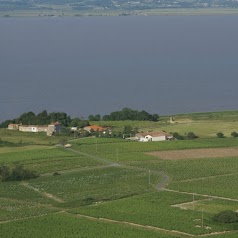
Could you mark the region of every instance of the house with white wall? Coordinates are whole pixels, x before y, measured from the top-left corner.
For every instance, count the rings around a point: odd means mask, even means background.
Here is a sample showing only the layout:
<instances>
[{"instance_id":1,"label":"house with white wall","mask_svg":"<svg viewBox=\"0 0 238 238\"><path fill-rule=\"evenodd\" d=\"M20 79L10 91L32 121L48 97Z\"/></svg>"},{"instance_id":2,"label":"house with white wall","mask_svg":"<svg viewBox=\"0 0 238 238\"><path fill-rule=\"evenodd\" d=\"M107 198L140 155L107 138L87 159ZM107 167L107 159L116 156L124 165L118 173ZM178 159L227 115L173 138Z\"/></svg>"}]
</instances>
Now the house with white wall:
<instances>
[{"instance_id":1,"label":"house with white wall","mask_svg":"<svg viewBox=\"0 0 238 238\"><path fill-rule=\"evenodd\" d=\"M136 139L141 142L160 141L164 141L173 139L173 136L171 134L164 132L144 132L142 133L137 133L135 136Z\"/></svg>"}]
</instances>

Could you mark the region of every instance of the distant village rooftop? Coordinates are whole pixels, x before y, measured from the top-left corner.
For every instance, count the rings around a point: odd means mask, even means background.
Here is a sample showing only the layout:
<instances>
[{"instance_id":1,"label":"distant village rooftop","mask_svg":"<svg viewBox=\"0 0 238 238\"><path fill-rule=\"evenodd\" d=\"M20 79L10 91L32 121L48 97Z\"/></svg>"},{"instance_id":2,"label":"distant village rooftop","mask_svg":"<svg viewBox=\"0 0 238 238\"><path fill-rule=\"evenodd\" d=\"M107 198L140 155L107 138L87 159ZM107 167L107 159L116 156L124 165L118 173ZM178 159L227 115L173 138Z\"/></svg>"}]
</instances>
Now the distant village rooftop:
<instances>
[{"instance_id":1,"label":"distant village rooftop","mask_svg":"<svg viewBox=\"0 0 238 238\"><path fill-rule=\"evenodd\" d=\"M98 131L101 132L105 130L105 128L97 125L93 125L89 126L83 127L85 128L83 129L89 132L92 130L94 131Z\"/></svg>"}]
</instances>

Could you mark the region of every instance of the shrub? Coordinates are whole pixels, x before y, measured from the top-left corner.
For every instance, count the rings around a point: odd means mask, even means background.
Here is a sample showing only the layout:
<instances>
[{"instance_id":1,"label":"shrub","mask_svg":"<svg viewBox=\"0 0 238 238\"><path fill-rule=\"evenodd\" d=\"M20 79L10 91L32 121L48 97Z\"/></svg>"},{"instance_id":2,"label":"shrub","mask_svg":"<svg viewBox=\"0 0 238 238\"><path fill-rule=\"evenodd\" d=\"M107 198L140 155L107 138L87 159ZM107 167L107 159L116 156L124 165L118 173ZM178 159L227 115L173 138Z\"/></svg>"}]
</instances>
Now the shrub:
<instances>
[{"instance_id":1,"label":"shrub","mask_svg":"<svg viewBox=\"0 0 238 238\"><path fill-rule=\"evenodd\" d=\"M196 134L192 132L188 132L187 137L189 139L194 139L199 137L195 135Z\"/></svg>"},{"instance_id":2,"label":"shrub","mask_svg":"<svg viewBox=\"0 0 238 238\"><path fill-rule=\"evenodd\" d=\"M238 221L238 214L236 212L229 210L225 211L222 211L214 216L213 219L215 221L221 222L224 223L237 223Z\"/></svg>"},{"instance_id":3,"label":"shrub","mask_svg":"<svg viewBox=\"0 0 238 238\"><path fill-rule=\"evenodd\" d=\"M59 176L61 174L57 172L55 172L54 171L53 176Z\"/></svg>"},{"instance_id":4,"label":"shrub","mask_svg":"<svg viewBox=\"0 0 238 238\"><path fill-rule=\"evenodd\" d=\"M185 138L183 136L176 132L172 133L174 138L178 140L182 140Z\"/></svg>"},{"instance_id":5,"label":"shrub","mask_svg":"<svg viewBox=\"0 0 238 238\"><path fill-rule=\"evenodd\" d=\"M19 164L17 164L12 170L8 167L4 165L3 164L0 168L0 176L2 181L18 181L32 179L39 177L39 175L34 172L24 168L23 165Z\"/></svg>"},{"instance_id":6,"label":"shrub","mask_svg":"<svg viewBox=\"0 0 238 238\"><path fill-rule=\"evenodd\" d=\"M224 134L221 132L219 132L216 134L218 138L224 138Z\"/></svg>"},{"instance_id":7,"label":"shrub","mask_svg":"<svg viewBox=\"0 0 238 238\"><path fill-rule=\"evenodd\" d=\"M234 131L231 133L232 138L233 137L238 137L238 133Z\"/></svg>"}]
</instances>

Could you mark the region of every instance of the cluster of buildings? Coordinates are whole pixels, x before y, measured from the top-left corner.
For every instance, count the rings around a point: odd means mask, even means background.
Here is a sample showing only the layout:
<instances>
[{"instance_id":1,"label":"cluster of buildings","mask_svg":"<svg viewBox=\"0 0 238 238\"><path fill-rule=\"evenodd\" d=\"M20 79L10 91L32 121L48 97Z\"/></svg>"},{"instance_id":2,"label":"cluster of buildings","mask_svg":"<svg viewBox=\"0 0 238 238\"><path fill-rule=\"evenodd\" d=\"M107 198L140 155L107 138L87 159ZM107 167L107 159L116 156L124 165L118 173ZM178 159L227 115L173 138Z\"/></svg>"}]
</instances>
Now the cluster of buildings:
<instances>
[{"instance_id":1,"label":"cluster of buildings","mask_svg":"<svg viewBox=\"0 0 238 238\"><path fill-rule=\"evenodd\" d=\"M61 124L58 122L54 122L56 123L52 123L49 125L31 125L13 124L9 124L8 127L9 130L16 130L24 132L47 132L45 133L49 136L51 136L56 133L60 132L61 128Z\"/></svg>"},{"instance_id":2,"label":"cluster of buildings","mask_svg":"<svg viewBox=\"0 0 238 238\"><path fill-rule=\"evenodd\" d=\"M58 122L54 122L56 123L52 123L49 125L31 125L13 124L9 124L8 127L9 130L16 130L24 132L45 132L48 136L52 136L56 133L60 132L61 128L61 124ZM174 139L172 135L168 133L164 132L145 132L141 133L137 133L134 138L129 138L131 139L142 142L161 141L173 140ZM109 128L102 127L97 125L90 125L92 126L87 126L83 128L84 130L89 132L96 131L103 133L105 133ZM72 127L71 130L73 129Z\"/></svg>"}]
</instances>

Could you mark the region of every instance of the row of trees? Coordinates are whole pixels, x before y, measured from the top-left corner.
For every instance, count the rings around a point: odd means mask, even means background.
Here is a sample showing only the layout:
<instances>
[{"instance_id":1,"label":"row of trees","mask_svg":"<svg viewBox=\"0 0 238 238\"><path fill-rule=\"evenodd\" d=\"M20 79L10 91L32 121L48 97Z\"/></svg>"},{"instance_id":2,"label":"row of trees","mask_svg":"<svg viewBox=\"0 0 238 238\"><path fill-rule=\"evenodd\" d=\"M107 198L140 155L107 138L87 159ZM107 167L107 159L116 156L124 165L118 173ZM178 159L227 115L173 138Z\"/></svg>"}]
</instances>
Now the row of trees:
<instances>
[{"instance_id":1,"label":"row of trees","mask_svg":"<svg viewBox=\"0 0 238 238\"><path fill-rule=\"evenodd\" d=\"M19 117L12 120L8 120L0 124L0 127L5 128L9 125L7 124L14 123L19 124L21 123L25 125L47 125L53 122L59 121L64 127L72 127L76 126L81 128L90 124L87 120L80 120L79 118L75 118L71 119L71 118L67 113L61 112L55 112L49 113L45 110L37 114L30 112L24 113Z\"/></svg>"},{"instance_id":2,"label":"row of trees","mask_svg":"<svg viewBox=\"0 0 238 238\"><path fill-rule=\"evenodd\" d=\"M182 135L176 132L172 133L174 138L179 140L190 139L194 139L199 137L193 132L189 132L185 134L185 136ZM221 132L219 132L216 134L218 138L225 138L225 135ZM238 137L238 133L234 131L234 132L231 133L231 136L235 138Z\"/></svg>"},{"instance_id":3,"label":"row of trees","mask_svg":"<svg viewBox=\"0 0 238 238\"><path fill-rule=\"evenodd\" d=\"M148 121L158 121L159 117L159 115L157 114L151 114L143 110L141 111L135 110L128 108L123 108L122 110L113 112L108 115L105 115L102 117L98 114L94 116L95 115L91 115L87 118L91 121L101 121L99 120L108 121L120 121L129 120Z\"/></svg>"},{"instance_id":4,"label":"row of trees","mask_svg":"<svg viewBox=\"0 0 238 238\"><path fill-rule=\"evenodd\" d=\"M87 120L83 120L77 117L71 118L67 113L61 112L55 112L49 113L45 110L36 115L34 112L28 112L24 113L17 118L11 120L7 120L0 124L0 127L7 128L8 124L13 123L19 124L21 123L25 125L47 125L53 122L59 121L64 127L75 127L82 128L89 125L89 121L88 120L93 121L98 121L102 120L107 121L119 121L128 120L151 121L158 121L160 115L156 114L150 114L144 110L140 111L128 108L124 108L120 111L116 111L102 117L98 114L94 116L95 115L90 115Z\"/></svg>"}]
</instances>

